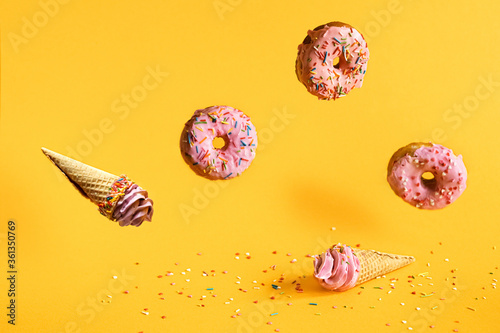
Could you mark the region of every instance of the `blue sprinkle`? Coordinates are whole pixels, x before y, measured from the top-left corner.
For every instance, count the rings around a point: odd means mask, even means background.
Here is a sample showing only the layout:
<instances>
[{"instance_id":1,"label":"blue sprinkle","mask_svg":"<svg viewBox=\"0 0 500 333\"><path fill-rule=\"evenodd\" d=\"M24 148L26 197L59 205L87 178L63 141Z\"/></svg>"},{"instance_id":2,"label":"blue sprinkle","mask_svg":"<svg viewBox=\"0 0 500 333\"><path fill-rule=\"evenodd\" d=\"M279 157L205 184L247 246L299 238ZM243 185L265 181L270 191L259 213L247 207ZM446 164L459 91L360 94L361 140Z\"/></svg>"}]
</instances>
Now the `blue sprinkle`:
<instances>
[{"instance_id":1,"label":"blue sprinkle","mask_svg":"<svg viewBox=\"0 0 500 333\"><path fill-rule=\"evenodd\" d=\"M192 164L194 165L198 165L200 163L197 162L195 163Z\"/></svg>"},{"instance_id":2,"label":"blue sprinkle","mask_svg":"<svg viewBox=\"0 0 500 333\"><path fill-rule=\"evenodd\" d=\"M206 290L208 291L213 290L215 289L213 288L207 288Z\"/></svg>"},{"instance_id":3,"label":"blue sprinkle","mask_svg":"<svg viewBox=\"0 0 500 333\"><path fill-rule=\"evenodd\" d=\"M327 58L328 53L329 52L325 51L325 56L323 62L324 63L325 63Z\"/></svg>"},{"instance_id":4,"label":"blue sprinkle","mask_svg":"<svg viewBox=\"0 0 500 333\"><path fill-rule=\"evenodd\" d=\"M338 39L334 37L333 39L338 43L340 44L341 43Z\"/></svg>"},{"instance_id":5,"label":"blue sprinkle","mask_svg":"<svg viewBox=\"0 0 500 333\"><path fill-rule=\"evenodd\" d=\"M359 60L360 62L361 57L358 57L355 63L356 64L358 64Z\"/></svg>"},{"instance_id":6,"label":"blue sprinkle","mask_svg":"<svg viewBox=\"0 0 500 333\"><path fill-rule=\"evenodd\" d=\"M196 153L198 153L198 146L196 146Z\"/></svg>"},{"instance_id":7,"label":"blue sprinkle","mask_svg":"<svg viewBox=\"0 0 500 333\"><path fill-rule=\"evenodd\" d=\"M241 165L242 158L240 158L238 164L239 165Z\"/></svg>"},{"instance_id":8,"label":"blue sprinkle","mask_svg":"<svg viewBox=\"0 0 500 333\"><path fill-rule=\"evenodd\" d=\"M242 145L242 146L246 146L246 145L241 139L240 142Z\"/></svg>"},{"instance_id":9,"label":"blue sprinkle","mask_svg":"<svg viewBox=\"0 0 500 333\"><path fill-rule=\"evenodd\" d=\"M272 288L276 290L281 288L277 285L273 284L272 283Z\"/></svg>"},{"instance_id":10,"label":"blue sprinkle","mask_svg":"<svg viewBox=\"0 0 500 333\"><path fill-rule=\"evenodd\" d=\"M309 303L309 305L313 305L317 306L319 304L315 303Z\"/></svg>"},{"instance_id":11,"label":"blue sprinkle","mask_svg":"<svg viewBox=\"0 0 500 333\"><path fill-rule=\"evenodd\" d=\"M231 173L225 177L223 178L225 179L232 175L232 173Z\"/></svg>"},{"instance_id":12,"label":"blue sprinkle","mask_svg":"<svg viewBox=\"0 0 500 333\"><path fill-rule=\"evenodd\" d=\"M277 313L274 313L270 314L270 316L273 316L279 314Z\"/></svg>"}]
</instances>

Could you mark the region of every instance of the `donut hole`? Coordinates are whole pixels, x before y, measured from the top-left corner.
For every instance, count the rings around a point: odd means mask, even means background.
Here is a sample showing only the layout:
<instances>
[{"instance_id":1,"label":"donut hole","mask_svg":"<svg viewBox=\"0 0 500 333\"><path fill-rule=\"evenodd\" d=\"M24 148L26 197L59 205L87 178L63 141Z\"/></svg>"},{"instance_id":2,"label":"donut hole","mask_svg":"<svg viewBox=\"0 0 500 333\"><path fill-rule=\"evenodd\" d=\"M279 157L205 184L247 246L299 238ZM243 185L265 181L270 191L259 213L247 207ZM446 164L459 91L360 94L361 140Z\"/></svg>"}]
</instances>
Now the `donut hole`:
<instances>
[{"instance_id":1,"label":"donut hole","mask_svg":"<svg viewBox=\"0 0 500 333\"><path fill-rule=\"evenodd\" d=\"M216 149L223 150L226 148L228 141L226 137L224 137L218 136L213 139L212 144L215 150Z\"/></svg>"},{"instance_id":2,"label":"donut hole","mask_svg":"<svg viewBox=\"0 0 500 333\"><path fill-rule=\"evenodd\" d=\"M434 174L431 172L424 172L421 176L421 181L424 186L431 189L435 189L437 184L437 181Z\"/></svg>"},{"instance_id":3,"label":"donut hole","mask_svg":"<svg viewBox=\"0 0 500 333\"><path fill-rule=\"evenodd\" d=\"M339 69L340 65L340 58L338 57L334 58L332 61L332 65L337 69Z\"/></svg>"}]
</instances>

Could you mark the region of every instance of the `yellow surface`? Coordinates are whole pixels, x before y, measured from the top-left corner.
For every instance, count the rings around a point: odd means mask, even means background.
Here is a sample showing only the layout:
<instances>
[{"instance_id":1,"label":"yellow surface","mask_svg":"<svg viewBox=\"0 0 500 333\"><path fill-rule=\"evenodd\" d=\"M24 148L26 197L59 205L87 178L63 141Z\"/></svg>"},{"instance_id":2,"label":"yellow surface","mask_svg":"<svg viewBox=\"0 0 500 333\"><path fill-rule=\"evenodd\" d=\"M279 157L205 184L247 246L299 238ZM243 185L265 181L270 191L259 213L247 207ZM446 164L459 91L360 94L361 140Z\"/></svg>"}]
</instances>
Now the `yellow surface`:
<instances>
[{"instance_id":1,"label":"yellow surface","mask_svg":"<svg viewBox=\"0 0 500 333\"><path fill-rule=\"evenodd\" d=\"M275 332L341 331L346 332L420 332L493 332L498 329L500 300L493 284L499 276L499 187L500 61L498 5L490 1L270 1L226 0L183 1L65 1L1 1L1 27L0 204L1 272L7 276L7 220L16 221L17 248L16 327L7 324L7 278L0 278L1 332ZM253 164L241 177L225 182L211 182L195 175L183 162L178 146L181 129L195 109L216 104L233 105L250 115L258 131L260 144ZM335 19L356 26L366 36L371 54L364 86L338 101L318 101L296 80L294 69L296 50L308 30ZM469 173L468 189L453 205L439 211L420 211L395 197L385 179L386 165L394 150L413 141L428 141L444 144L463 156ZM79 195L39 150L44 146L115 174L125 172L146 189L155 203L154 220L138 228L122 228L99 215L94 207ZM337 242L417 257L416 263L350 291L338 294L321 291L311 276L311 260L304 255L318 253ZM295 292L297 282L305 292Z\"/></svg>"}]
</instances>

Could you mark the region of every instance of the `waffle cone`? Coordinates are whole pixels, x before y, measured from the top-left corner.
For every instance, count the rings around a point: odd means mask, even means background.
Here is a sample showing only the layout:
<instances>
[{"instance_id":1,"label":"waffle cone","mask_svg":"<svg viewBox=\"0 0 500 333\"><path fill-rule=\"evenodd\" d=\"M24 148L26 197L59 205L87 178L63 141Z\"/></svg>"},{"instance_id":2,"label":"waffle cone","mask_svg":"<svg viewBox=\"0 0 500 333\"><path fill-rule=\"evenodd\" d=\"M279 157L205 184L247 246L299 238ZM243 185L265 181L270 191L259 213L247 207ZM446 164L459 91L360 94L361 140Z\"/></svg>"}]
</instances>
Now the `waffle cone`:
<instances>
[{"instance_id":1,"label":"waffle cone","mask_svg":"<svg viewBox=\"0 0 500 333\"><path fill-rule=\"evenodd\" d=\"M121 177L106 172L70 158L45 148L42 148L43 153L59 168L68 179L82 195L90 200L97 205L104 203L107 197L111 191L111 187L116 180Z\"/></svg>"},{"instance_id":2,"label":"waffle cone","mask_svg":"<svg viewBox=\"0 0 500 333\"><path fill-rule=\"evenodd\" d=\"M356 286L375 278L389 273L407 265L415 261L415 258L411 256L405 256L380 252L374 250L352 249L353 253L358 257L361 266L359 275Z\"/></svg>"}]
</instances>

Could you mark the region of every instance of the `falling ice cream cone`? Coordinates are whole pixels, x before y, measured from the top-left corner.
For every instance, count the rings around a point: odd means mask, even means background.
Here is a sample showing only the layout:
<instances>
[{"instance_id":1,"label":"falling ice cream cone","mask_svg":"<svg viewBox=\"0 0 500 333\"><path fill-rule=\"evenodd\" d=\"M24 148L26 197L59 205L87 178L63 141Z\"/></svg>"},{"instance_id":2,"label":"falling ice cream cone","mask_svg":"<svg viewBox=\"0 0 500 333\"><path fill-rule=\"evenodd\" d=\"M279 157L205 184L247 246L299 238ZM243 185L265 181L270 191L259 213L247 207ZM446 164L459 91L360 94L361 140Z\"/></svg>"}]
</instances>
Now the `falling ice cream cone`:
<instances>
[{"instance_id":1,"label":"falling ice cream cone","mask_svg":"<svg viewBox=\"0 0 500 333\"><path fill-rule=\"evenodd\" d=\"M68 179L81 194L97 205L101 214L114 221L119 221L121 226L132 225L139 226L144 220L151 221L153 211L151 199L148 198L147 192L128 179L125 175L117 176L93 167L42 147L43 153L59 168Z\"/></svg>"}]
</instances>

